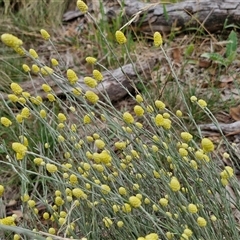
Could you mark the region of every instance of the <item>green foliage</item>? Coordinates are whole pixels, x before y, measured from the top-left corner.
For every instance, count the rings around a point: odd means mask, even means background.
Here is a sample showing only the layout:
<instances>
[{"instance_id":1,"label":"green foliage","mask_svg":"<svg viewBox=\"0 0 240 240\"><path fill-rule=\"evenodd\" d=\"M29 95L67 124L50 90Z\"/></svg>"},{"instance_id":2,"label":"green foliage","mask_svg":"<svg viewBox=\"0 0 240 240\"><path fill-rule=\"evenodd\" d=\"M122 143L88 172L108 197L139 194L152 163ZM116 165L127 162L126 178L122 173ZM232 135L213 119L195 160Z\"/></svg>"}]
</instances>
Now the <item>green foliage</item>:
<instances>
[{"instance_id":1,"label":"green foliage","mask_svg":"<svg viewBox=\"0 0 240 240\"><path fill-rule=\"evenodd\" d=\"M226 47L225 57L217 53L205 53L201 55L201 56L209 59L227 68L235 59L236 58L238 41L236 32L232 30L228 37Z\"/></svg>"}]
</instances>

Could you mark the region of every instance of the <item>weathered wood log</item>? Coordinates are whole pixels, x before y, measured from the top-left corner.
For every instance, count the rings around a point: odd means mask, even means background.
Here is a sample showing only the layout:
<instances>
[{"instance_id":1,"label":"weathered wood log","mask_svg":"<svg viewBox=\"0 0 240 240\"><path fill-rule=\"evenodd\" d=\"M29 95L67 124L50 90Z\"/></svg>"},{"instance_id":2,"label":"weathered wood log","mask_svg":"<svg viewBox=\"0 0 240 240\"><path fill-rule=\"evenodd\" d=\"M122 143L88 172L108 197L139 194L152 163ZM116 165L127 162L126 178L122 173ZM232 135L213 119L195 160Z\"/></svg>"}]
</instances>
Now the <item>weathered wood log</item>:
<instances>
[{"instance_id":1,"label":"weathered wood log","mask_svg":"<svg viewBox=\"0 0 240 240\"><path fill-rule=\"evenodd\" d=\"M199 126L202 131L215 132L220 132L220 129L224 134L228 135L239 134L240 132L240 121L235 121L237 122L229 123L230 124L224 123L218 123L218 126L212 123L210 124L203 124L199 125Z\"/></svg>"},{"instance_id":2,"label":"weathered wood log","mask_svg":"<svg viewBox=\"0 0 240 240\"><path fill-rule=\"evenodd\" d=\"M106 0L105 9L106 14L110 19L114 19L122 11L127 19L132 19L132 25L142 32L151 33L155 31L160 31L164 33L168 33L172 30L186 30L195 29L200 26L211 33L223 29L225 23L240 26L240 0L189 0L177 3L171 4L155 3L157 4L144 3L137 0L121 0L122 6L117 3L120 2L115 0L116 4L109 5ZM76 11L67 12L63 17L63 21L68 21L73 19L82 15L78 10ZM121 10L124 6L124 11Z\"/></svg>"},{"instance_id":3,"label":"weathered wood log","mask_svg":"<svg viewBox=\"0 0 240 240\"><path fill-rule=\"evenodd\" d=\"M141 23L140 28L143 31L149 32L158 31L169 32L173 28L177 28L181 30L191 29L192 28L196 29L196 27L202 26L210 32L212 32L223 29L224 23L227 21L228 24L234 24L239 26L240 14L240 4L239 0L214 0L210 1L206 0L193 0L184 1L179 3L171 4L151 4L153 5L143 3L135 0L125 0L125 11L128 16L139 15L138 19L135 24Z\"/></svg>"},{"instance_id":4,"label":"weathered wood log","mask_svg":"<svg viewBox=\"0 0 240 240\"><path fill-rule=\"evenodd\" d=\"M99 86L94 89L90 89L95 92L100 95L99 96L107 94L111 101L118 101L126 95L133 90L134 86L139 80L139 75L144 78L144 76L148 76L156 63L157 59L155 54L149 54L142 59L139 59L134 65L128 64L111 71L106 71L102 73L104 78L101 84L97 85ZM26 81L20 84L23 89L29 93L34 96L38 95L42 97L42 98L46 98L46 93L42 89L42 84L47 83L52 89L57 96L68 94L70 92L72 92L73 87L69 84L68 80L62 77L58 77L57 74L51 77L47 77L47 79L40 78L36 78L30 81ZM84 83L84 77L80 77L77 83L74 87L80 87L83 92L90 90ZM0 92L0 99L8 99L7 93Z\"/></svg>"}]
</instances>

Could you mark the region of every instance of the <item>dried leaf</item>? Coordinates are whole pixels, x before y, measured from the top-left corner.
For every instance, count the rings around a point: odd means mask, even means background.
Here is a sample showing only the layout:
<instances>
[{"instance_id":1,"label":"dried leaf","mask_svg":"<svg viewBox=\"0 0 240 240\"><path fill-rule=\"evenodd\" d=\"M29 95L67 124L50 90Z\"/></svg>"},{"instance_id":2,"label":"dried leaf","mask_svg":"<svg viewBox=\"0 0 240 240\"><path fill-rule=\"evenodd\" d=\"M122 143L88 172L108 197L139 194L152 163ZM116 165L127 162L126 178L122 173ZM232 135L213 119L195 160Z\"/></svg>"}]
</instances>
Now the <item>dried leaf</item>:
<instances>
[{"instance_id":1,"label":"dried leaf","mask_svg":"<svg viewBox=\"0 0 240 240\"><path fill-rule=\"evenodd\" d=\"M234 120L239 121L240 119L240 105L239 105L236 107L230 108L230 115Z\"/></svg>"},{"instance_id":2,"label":"dried leaf","mask_svg":"<svg viewBox=\"0 0 240 240\"><path fill-rule=\"evenodd\" d=\"M182 60L181 53L181 49L178 47L177 47L173 49L172 52L172 56L175 63L179 63L180 64Z\"/></svg>"}]
</instances>

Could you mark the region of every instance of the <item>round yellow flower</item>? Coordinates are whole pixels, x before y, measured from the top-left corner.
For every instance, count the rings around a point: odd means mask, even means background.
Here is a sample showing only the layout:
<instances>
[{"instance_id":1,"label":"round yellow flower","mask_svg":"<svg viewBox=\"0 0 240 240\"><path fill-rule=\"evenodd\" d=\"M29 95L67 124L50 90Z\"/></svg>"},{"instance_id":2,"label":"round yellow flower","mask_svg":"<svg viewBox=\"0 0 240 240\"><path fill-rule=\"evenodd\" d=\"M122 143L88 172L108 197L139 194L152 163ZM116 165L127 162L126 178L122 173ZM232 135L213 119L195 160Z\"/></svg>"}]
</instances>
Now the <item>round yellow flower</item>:
<instances>
[{"instance_id":1,"label":"round yellow flower","mask_svg":"<svg viewBox=\"0 0 240 240\"><path fill-rule=\"evenodd\" d=\"M50 102L52 102L56 101L56 99L54 95L49 93L48 95L47 93L47 97Z\"/></svg>"},{"instance_id":2,"label":"round yellow flower","mask_svg":"<svg viewBox=\"0 0 240 240\"><path fill-rule=\"evenodd\" d=\"M154 35L154 45L157 47L161 46L163 42L161 34L159 32L155 32Z\"/></svg>"},{"instance_id":3,"label":"round yellow flower","mask_svg":"<svg viewBox=\"0 0 240 240\"><path fill-rule=\"evenodd\" d=\"M160 204L165 207L166 206L168 205L168 199L164 198L161 198L159 201Z\"/></svg>"},{"instance_id":4,"label":"round yellow flower","mask_svg":"<svg viewBox=\"0 0 240 240\"><path fill-rule=\"evenodd\" d=\"M23 70L27 73L27 72L31 72L29 71L31 70L27 64L23 64L22 66Z\"/></svg>"},{"instance_id":5,"label":"round yellow flower","mask_svg":"<svg viewBox=\"0 0 240 240\"><path fill-rule=\"evenodd\" d=\"M104 194L108 194L111 190L109 186L105 184L101 185L101 192Z\"/></svg>"},{"instance_id":6,"label":"round yellow flower","mask_svg":"<svg viewBox=\"0 0 240 240\"><path fill-rule=\"evenodd\" d=\"M33 64L32 67L32 72L36 74L40 72L40 68L35 64Z\"/></svg>"},{"instance_id":7,"label":"round yellow flower","mask_svg":"<svg viewBox=\"0 0 240 240\"><path fill-rule=\"evenodd\" d=\"M141 116L143 116L144 112L144 110L141 106L137 105L134 107L134 111L136 115L140 117Z\"/></svg>"},{"instance_id":8,"label":"round yellow flower","mask_svg":"<svg viewBox=\"0 0 240 240\"><path fill-rule=\"evenodd\" d=\"M155 122L156 126L163 126L164 124L164 120L167 120L163 118L162 114L157 114L155 118Z\"/></svg>"},{"instance_id":9,"label":"round yellow flower","mask_svg":"<svg viewBox=\"0 0 240 240\"><path fill-rule=\"evenodd\" d=\"M197 213L198 211L198 209L196 205L194 204L189 204L187 208L190 213Z\"/></svg>"},{"instance_id":10,"label":"round yellow flower","mask_svg":"<svg viewBox=\"0 0 240 240\"><path fill-rule=\"evenodd\" d=\"M50 35L49 34L46 30L42 29L40 30L41 36L44 38L42 39L49 40L50 39Z\"/></svg>"},{"instance_id":11,"label":"round yellow flower","mask_svg":"<svg viewBox=\"0 0 240 240\"><path fill-rule=\"evenodd\" d=\"M93 77L99 82L101 82L103 79L103 75L101 74L102 73L97 70L93 70Z\"/></svg>"},{"instance_id":12,"label":"round yellow flower","mask_svg":"<svg viewBox=\"0 0 240 240\"><path fill-rule=\"evenodd\" d=\"M134 119L130 113L129 112L125 112L123 115L123 119L126 123L131 124L129 123L134 123Z\"/></svg>"},{"instance_id":13,"label":"round yellow flower","mask_svg":"<svg viewBox=\"0 0 240 240\"><path fill-rule=\"evenodd\" d=\"M1 41L7 46L13 48L19 47L23 44L22 40L21 40L15 36L11 34L5 33L6 34L2 34L1 37Z\"/></svg>"},{"instance_id":14,"label":"round yellow flower","mask_svg":"<svg viewBox=\"0 0 240 240\"><path fill-rule=\"evenodd\" d=\"M120 187L118 190L120 195L126 195L127 193L126 189L124 187Z\"/></svg>"},{"instance_id":15,"label":"round yellow flower","mask_svg":"<svg viewBox=\"0 0 240 240\"><path fill-rule=\"evenodd\" d=\"M38 57L38 56L37 52L33 49L29 49L29 54L35 59L39 58Z\"/></svg>"},{"instance_id":16,"label":"round yellow flower","mask_svg":"<svg viewBox=\"0 0 240 240\"><path fill-rule=\"evenodd\" d=\"M176 192L180 190L181 186L177 178L176 177L172 177L171 181L170 182L170 187L172 190L172 191Z\"/></svg>"},{"instance_id":17,"label":"round yellow flower","mask_svg":"<svg viewBox=\"0 0 240 240\"><path fill-rule=\"evenodd\" d=\"M58 170L56 165L48 163L46 164L46 168L49 173L54 173L58 171L56 170Z\"/></svg>"},{"instance_id":18,"label":"round yellow flower","mask_svg":"<svg viewBox=\"0 0 240 240\"><path fill-rule=\"evenodd\" d=\"M59 113L58 116L58 121L61 123L65 122L67 120L66 116L62 113Z\"/></svg>"},{"instance_id":19,"label":"round yellow flower","mask_svg":"<svg viewBox=\"0 0 240 240\"><path fill-rule=\"evenodd\" d=\"M207 138L203 138L201 142L202 147L203 151L207 153L210 152L214 151L214 145L211 140Z\"/></svg>"},{"instance_id":20,"label":"round yellow flower","mask_svg":"<svg viewBox=\"0 0 240 240\"><path fill-rule=\"evenodd\" d=\"M113 223L111 219L107 217L104 217L103 220L104 223L107 228L109 228Z\"/></svg>"},{"instance_id":21,"label":"round yellow flower","mask_svg":"<svg viewBox=\"0 0 240 240\"><path fill-rule=\"evenodd\" d=\"M95 142L96 147L99 149L103 149L105 146L105 145L104 141L100 140L101 139L96 139Z\"/></svg>"},{"instance_id":22,"label":"round yellow flower","mask_svg":"<svg viewBox=\"0 0 240 240\"><path fill-rule=\"evenodd\" d=\"M130 197L129 198L129 202L132 207L137 208L141 206L141 201L138 197L132 196Z\"/></svg>"},{"instance_id":23,"label":"round yellow flower","mask_svg":"<svg viewBox=\"0 0 240 240\"><path fill-rule=\"evenodd\" d=\"M202 217L198 217L197 220L197 224L201 227L205 227L207 225L207 221L203 218Z\"/></svg>"},{"instance_id":24,"label":"round yellow flower","mask_svg":"<svg viewBox=\"0 0 240 240\"><path fill-rule=\"evenodd\" d=\"M3 185L0 185L0 197L2 197L4 192L4 188L5 189Z\"/></svg>"},{"instance_id":25,"label":"round yellow flower","mask_svg":"<svg viewBox=\"0 0 240 240\"><path fill-rule=\"evenodd\" d=\"M99 98L94 92L90 91L86 91L85 96L88 101L93 104L97 103L99 99Z\"/></svg>"},{"instance_id":26,"label":"round yellow flower","mask_svg":"<svg viewBox=\"0 0 240 240\"><path fill-rule=\"evenodd\" d=\"M90 77L84 77L84 82L87 86L91 88L95 88L98 84L96 80L94 78Z\"/></svg>"},{"instance_id":27,"label":"round yellow flower","mask_svg":"<svg viewBox=\"0 0 240 240\"><path fill-rule=\"evenodd\" d=\"M198 102L199 105L203 108L207 107L207 105L206 101L202 100L204 99L199 99Z\"/></svg>"},{"instance_id":28,"label":"round yellow flower","mask_svg":"<svg viewBox=\"0 0 240 240\"><path fill-rule=\"evenodd\" d=\"M195 96L191 96L190 98L191 102L196 102L197 101L197 97Z\"/></svg>"},{"instance_id":29,"label":"round yellow flower","mask_svg":"<svg viewBox=\"0 0 240 240\"><path fill-rule=\"evenodd\" d=\"M12 125L12 123L9 119L5 117L1 117L1 124L6 127L8 127Z\"/></svg>"},{"instance_id":30,"label":"round yellow flower","mask_svg":"<svg viewBox=\"0 0 240 240\"><path fill-rule=\"evenodd\" d=\"M191 140L192 140L193 137L190 133L186 132L181 132L181 137L184 141L189 142Z\"/></svg>"},{"instance_id":31,"label":"round yellow flower","mask_svg":"<svg viewBox=\"0 0 240 240\"><path fill-rule=\"evenodd\" d=\"M54 66L58 66L59 65L58 61L54 58L51 59L51 64Z\"/></svg>"},{"instance_id":32,"label":"round yellow flower","mask_svg":"<svg viewBox=\"0 0 240 240\"><path fill-rule=\"evenodd\" d=\"M115 35L116 39L119 44L124 44L128 41L127 40L123 32L121 31L116 31Z\"/></svg>"},{"instance_id":33,"label":"round yellow flower","mask_svg":"<svg viewBox=\"0 0 240 240\"><path fill-rule=\"evenodd\" d=\"M123 227L124 223L123 221L119 221L118 220L117 225L119 228Z\"/></svg>"},{"instance_id":34,"label":"round yellow flower","mask_svg":"<svg viewBox=\"0 0 240 240\"><path fill-rule=\"evenodd\" d=\"M20 86L19 84L15 83L11 83L10 88L11 86L11 90L12 90L14 94L19 95L21 94L23 90Z\"/></svg>"},{"instance_id":35,"label":"round yellow flower","mask_svg":"<svg viewBox=\"0 0 240 240\"><path fill-rule=\"evenodd\" d=\"M79 188L74 188L72 191L72 195L77 198L86 199L87 197L87 195L83 192L84 191Z\"/></svg>"},{"instance_id":36,"label":"round yellow flower","mask_svg":"<svg viewBox=\"0 0 240 240\"><path fill-rule=\"evenodd\" d=\"M86 60L87 63L91 64L95 64L97 61L97 59L93 57L87 57Z\"/></svg>"},{"instance_id":37,"label":"round yellow flower","mask_svg":"<svg viewBox=\"0 0 240 240\"><path fill-rule=\"evenodd\" d=\"M74 85L78 80L78 78L76 74L72 69L68 69L67 72L67 78L70 83L70 84Z\"/></svg>"},{"instance_id":38,"label":"round yellow flower","mask_svg":"<svg viewBox=\"0 0 240 240\"><path fill-rule=\"evenodd\" d=\"M45 66L40 69L41 73L45 76L50 75L54 73L54 70L51 68L47 66Z\"/></svg>"},{"instance_id":39,"label":"round yellow flower","mask_svg":"<svg viewBox=\"0 0 240 240\"><path fill-rule=\"evenodd\" d=\"M88 7L82 0L78 0L77 2L77 6L79 10L83 13L86 13L88 11Z\"/></svg>"},{"instance_id":40,"label":"round yellow flower","mask_svg":"<svg viewBox=\"0 0 240 240\"><path fill-rule=\"evenodd\" d=\"M131 205L127 203L125 203L122 207L122 211L126 213L127 213L131 212L132 208L131 210Z\"/></svg>"},{"instance_id":41,"label":"round yellow flower","mask_svg":"<svg viewBox=\"0 0 240 240\"><path fill-rule=\"evenodd\" d=\"M155 106L160 110L164 110L165 109L165 105L162 101L158 100L155 101Z\"/></svg>"},{"instance_id":42,"label":"round yellow flower","mask_svg":"<svg viewBox=\"0 0 240 240\"><path fill-rule=\"evenodd\" d=\"M42 84L42 88L44 91L45 92L50 92L52 90L50 86L47 84Z\"/></svg>"},{"instance_id":43,"label":"round yellow flower","mask_svg":"<svg viewBox=\"0 0 240 240\"><path fill-rule=\"evenodd\" d=\"M159 238L157 234L155 233L151 233L145 236L145 240L158 240Z\"/></svg>"}]
</instances>

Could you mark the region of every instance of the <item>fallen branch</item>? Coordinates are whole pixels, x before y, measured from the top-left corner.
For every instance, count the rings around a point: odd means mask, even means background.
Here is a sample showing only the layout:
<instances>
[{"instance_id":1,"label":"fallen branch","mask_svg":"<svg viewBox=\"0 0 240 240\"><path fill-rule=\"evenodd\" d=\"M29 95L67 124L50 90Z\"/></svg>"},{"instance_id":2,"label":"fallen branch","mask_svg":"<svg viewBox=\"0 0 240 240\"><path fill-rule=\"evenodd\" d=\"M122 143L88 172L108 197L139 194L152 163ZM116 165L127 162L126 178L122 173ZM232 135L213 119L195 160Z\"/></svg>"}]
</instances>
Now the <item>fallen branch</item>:
<instances>
[{"instance_id":1,"label":"fallen branch","mask_svg":"<svg viewBox=\"0 0 240 240\"><path fill-rule=\"evenodd\" d=\"M240 133L240 121L235 121L237 122L226 124L228 123L218 123L218 125L213 124L200 124L199 126L201 130L206 131L216 132L220 132L220 129L224 134L229 135L233 135L239 133Z\"/></svg>"},{"instance_id":2,"label":"fallen branch","mask_svg":"<svg viewBox=\"0 0 240 240\"><path fill-rule=\"evenodd\" d=\"M157 61L157 58L155 54L148 54L148 57L145 56L142 60L137 61L134 65L128 64L111 71L107 71L103 72L104 81L95 89L91 89L91 90L104 95L107 94L111 101L117 101L126 96L128 92L133 90L134 86L139 80L139 74L142 78L149 76L149 75ZM42 97L42 98L46 98L46 93L42 89L42 84L46 83L46 80L41 78L37 78L32 81L28 81L21 83L21 87L32 95L34 96L38 95ZM67 81L60 78L50 78L47 83L52 89L57 96L68 94L70 92L71 92L73 87ZM80 87L84 92L90 89L84 83L83 77L80 77L75 87ZM0 92L1 98L7 101L8 97L6 93Z\"/></svg>"}]
</instances>

